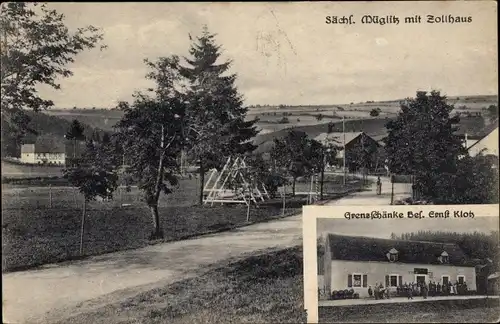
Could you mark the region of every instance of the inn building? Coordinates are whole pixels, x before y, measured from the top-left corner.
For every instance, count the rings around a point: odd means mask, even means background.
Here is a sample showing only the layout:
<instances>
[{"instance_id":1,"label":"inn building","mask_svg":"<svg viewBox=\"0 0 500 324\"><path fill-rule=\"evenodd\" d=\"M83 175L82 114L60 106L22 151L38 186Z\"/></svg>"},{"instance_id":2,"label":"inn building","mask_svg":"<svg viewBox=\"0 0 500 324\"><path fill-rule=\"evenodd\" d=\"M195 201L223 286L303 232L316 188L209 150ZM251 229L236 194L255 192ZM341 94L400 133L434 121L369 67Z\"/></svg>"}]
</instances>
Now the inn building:
<instances>
[{"instance_id":1,"label":"inn building","mask_svg":"<svg viewBox=\"0 0 500 324\"><path fill-rule=\"evenodd\" d=\"M361 298L368 297L368 287L374 287L376 283L382 284L390 290L395 291L397 287L406 283L431 282L443 284L466 282L468 289L472 291L476 290L476 275L475 266L461 248L457 244L417 241L387 239L329 234L326 237L324 259L318 262L323 268L323 276L320 281L320 289L327 292L353 289Z\"/></svg>"}]
</instances>

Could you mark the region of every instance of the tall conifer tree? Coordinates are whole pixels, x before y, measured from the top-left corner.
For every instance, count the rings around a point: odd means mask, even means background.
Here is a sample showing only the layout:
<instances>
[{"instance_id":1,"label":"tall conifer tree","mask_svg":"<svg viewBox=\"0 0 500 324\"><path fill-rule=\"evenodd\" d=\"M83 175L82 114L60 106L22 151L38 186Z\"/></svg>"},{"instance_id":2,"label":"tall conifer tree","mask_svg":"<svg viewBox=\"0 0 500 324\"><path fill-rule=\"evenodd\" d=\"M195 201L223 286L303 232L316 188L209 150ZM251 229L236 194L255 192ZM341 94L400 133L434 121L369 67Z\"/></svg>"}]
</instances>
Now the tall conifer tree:
<instances>
[{"instance_id":1,"label":"tall conifer tree","mask_svg":"<svg viewBox=\"0 0 500 324\"><path fill-rule=\"evenodd\" d=\"M232 61L217 63L221 55L221 47L215 43L215 35L210 33L205 25L201 36L196 38L191 45L190 52L190 58L185 58L187 64L180 68L180 72L189 82L188 99L190 107L191 120L199 125L197 136L189 147L189 154L192 159L199 162L200 170L200 190L199 203L202 204L203 197L204 173L211 168L221 168L228 156L241 155L252 151L256 148L249 140L258 133L255 126L256 120L245 121L248 108L243 106L243 100L235 85L236 75L228 73Z\"/></svg>"}]
</instances>

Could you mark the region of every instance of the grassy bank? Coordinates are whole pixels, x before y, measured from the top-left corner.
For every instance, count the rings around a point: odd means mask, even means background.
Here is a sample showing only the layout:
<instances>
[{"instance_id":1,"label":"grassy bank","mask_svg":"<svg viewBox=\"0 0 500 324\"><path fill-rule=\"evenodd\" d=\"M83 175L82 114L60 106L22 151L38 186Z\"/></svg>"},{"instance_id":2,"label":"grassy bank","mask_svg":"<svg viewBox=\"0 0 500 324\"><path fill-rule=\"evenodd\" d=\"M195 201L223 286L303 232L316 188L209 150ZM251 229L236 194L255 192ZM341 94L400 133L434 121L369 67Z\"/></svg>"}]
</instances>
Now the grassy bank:
<instances>
[{"instance_id":1,"label":"grassy bank","mask_svg":"<svg viewBox=\"0 0 500 324\"><path fill-rule=\"evenodd\" d=\"M115 304L108 305L90 313L81 314L69 319L65 319L63 323L93 323L97 324L132 323L157 324L164 323L176 324L187 323L306 323L306 317L303 304L302 247L296 247L288 249L252 256L240 261L224 264L198 277L181 281L163 288L153 290Z\"/></svg>"}]
</instances>

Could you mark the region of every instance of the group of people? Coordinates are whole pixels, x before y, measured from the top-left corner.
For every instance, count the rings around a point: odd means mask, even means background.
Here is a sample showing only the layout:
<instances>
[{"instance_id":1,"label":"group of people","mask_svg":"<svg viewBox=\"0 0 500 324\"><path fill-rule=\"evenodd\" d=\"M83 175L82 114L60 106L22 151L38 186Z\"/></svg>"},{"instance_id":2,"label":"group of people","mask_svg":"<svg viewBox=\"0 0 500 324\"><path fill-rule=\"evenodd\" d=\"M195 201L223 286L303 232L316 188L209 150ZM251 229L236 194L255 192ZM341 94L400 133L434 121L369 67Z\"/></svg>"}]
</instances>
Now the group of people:
<instances>
[{"instance_id":1,"label":"group of people","mask_svg":"<svg viewBox=\"0 0 500 324\"><path fill-rule=\"evenodd\" d=\"M368 291L368 293L370 297L374 297L376 300L381 299L389 299L389 289L385 288L382 283L376 283L373 290L371 286L369 286Z\"/></svg>"},{"instance_id":2,"label":"group of people","mask_svg":"<svg viewBox=\"0 0 500 324\"><path fill-rule=\"evenodd\" d=\"M428 284L424 282L414 283L416 282L409 283L405 283L396 287L396 296L405 297L412 300L414 296L420 296L425 299L429 296L438 296L461 295L466 295L468 291L466 282L457 282L453 284L450 282L442 284L431 281ZM368 292L370 298L374 297L376 299L387 299L390 297L389 293L389 289L385 288L381 283L376 283L373 289L369 285Z\"/></svg>"},{"instance_id":3,"label":"group of people","mask_svg":"<svg viewBox=\"0 0 500 324\"><path fill-rule=\"evenodd\" d=\"M442 284L438 282L431 281L427 284L422 282L418 283L405 283L404 285L397 287L397 292L398 296L406 296L411 299L415 296L421 296L425 299L429 296L438 296L461 295L466 295L468 291L466 282L455 282L454 284L450 282Z\"/></svg>"}]
</instances>

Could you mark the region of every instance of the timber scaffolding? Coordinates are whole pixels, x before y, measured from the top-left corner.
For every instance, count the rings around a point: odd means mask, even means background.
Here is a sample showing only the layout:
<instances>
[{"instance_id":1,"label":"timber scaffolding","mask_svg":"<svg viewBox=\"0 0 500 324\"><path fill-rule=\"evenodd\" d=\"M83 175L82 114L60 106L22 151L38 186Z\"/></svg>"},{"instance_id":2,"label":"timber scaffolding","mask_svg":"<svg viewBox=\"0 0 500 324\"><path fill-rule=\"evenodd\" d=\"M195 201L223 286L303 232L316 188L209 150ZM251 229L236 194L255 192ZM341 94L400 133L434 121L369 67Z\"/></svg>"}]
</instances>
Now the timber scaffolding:
<instances>
[{"instance_id":1,"label":"timber scaffolding","mask_svg":"<svg viewBox=\"0 0 500 324\"><path fill-rule=\"evenodd\" d=\"M213 206L214 203L241 203L250 206L251 203L258 204L258 201L263 202L267 199L269 199L269 195L264 184L260 182L256 184L252 184L252 181L249 181L241 171L248 169L244 159L239 157L233 158L229 157L226 162L222 170L219 173L217 170L213 169L204 187L204 204L210 204ZM241 181L242 185L241 187L235 190L227 187L234 180ZM215 182L211 183L214 178Z\"/></svg>"}]
</instances>

